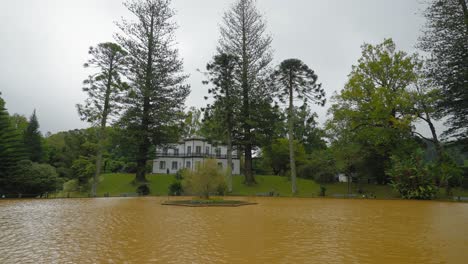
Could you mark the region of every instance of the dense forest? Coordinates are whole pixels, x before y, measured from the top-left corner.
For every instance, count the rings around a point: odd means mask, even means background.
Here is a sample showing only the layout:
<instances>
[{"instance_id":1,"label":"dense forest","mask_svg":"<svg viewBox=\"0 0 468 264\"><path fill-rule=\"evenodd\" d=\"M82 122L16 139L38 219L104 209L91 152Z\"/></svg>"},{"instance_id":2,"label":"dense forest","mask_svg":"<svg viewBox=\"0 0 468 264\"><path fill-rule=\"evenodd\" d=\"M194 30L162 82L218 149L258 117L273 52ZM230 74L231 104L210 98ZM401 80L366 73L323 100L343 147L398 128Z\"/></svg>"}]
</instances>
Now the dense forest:
<instances>
[{"instance_id":1,"label":"dense forest","mask_svg":"<svg viewBox=\"0 0 468 264\"><path fill-rule=\"evenodd\" d=\"M206 68L201 71L205 78L207 104L203 109L186 108L184 103L191 90L175 45L175 13L169 0L128 0L124 4L133 16L117 24L115 42L99 43L89 49L89 58L84 65L91 73L83 83L83 91L87 96L86 101L77 105L79 117L90 124L90 128L42 135L39 130L38 114L35 110L29 118L7 112L7 102L0 98L0 195L15 196L38 196L63 190L83 191L95 196L100 174L122 172L135 174L135 186L144 185L150 172L156 146L163 146L184 137L197 135L226 145L242 154L242 170L245 185L256 185L255 175L282 175L290 178L292 194L297 191L296 177L312 179L320 183L335 182L337 174L345 174L351 181L391 185L406 199L433 199L440 187L450 194L452 187L468 186L468 12L466 0L433 0L424 12L426 22L417 45L422 54L404 52L390 37L374 44L363 43L359 60L354 64L344 87L328 103L318 73L299 58L288 59L273 66L274 53L267 23L253 0L238 0L225 13L220 23L219 43L214 58L206 58ZM323 126L318 123L315 108L329 106L328 120ZM430 136L420 134L416 129L416 122L429 127ZM227 171L227 188L232 191L230 167ZM437 131L435 123L445 121L445 131Z\"/></svg>"}]
</instances>

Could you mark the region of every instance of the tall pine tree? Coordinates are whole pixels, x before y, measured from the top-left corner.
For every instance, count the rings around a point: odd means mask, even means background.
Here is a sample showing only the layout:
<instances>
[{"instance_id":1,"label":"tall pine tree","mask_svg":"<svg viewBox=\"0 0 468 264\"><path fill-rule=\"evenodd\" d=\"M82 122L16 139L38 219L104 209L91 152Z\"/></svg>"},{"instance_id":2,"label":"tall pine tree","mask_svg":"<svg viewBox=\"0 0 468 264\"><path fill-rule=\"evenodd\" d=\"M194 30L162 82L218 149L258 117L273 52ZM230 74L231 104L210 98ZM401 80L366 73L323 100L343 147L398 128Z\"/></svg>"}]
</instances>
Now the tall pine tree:
<instances>
[{"instance_id":1,"label":"tall pine tree","mask_svg":"<svg viewBox=\"0 0 468 264\"><path fill-rule=\"evenodd\" d=\"M121 76L126 69L127 63L127 54L117 43L99 43L96 47L90 47L89 53L92 57L84 64L85 68L91 67L98 69L98 73L90 76L84 82L84 86L83 91L87 93L88 97L84 105L77 105L78 111L82 120L85 120L98 127L98 146L96 158L96 169L93 180L92 191L92 195L96 196L98 181L102 166L103 146L103 142L106 137L105 132L108 121L112 116L116 116L121 108L123 92L127 85L121 81Z\"/></svg>"},{"instance_id":2,"label":"tall pine tree","mask_svg":"<svg viewBox=\"0 0 468 264\"><path fill-rule=\"evenodd\" d=\"M445 134L451 136L464 140L466 146L468 143L468 15L467 0L433 0L424 14L427 20L423 35L420 39L419 46L422 50L430 54L426 64L426 68L427 74L434 84L441 89L442 97L439 108L442 113L448 116L447 124L449 128Z\"/></svg>"},{"instance_id":3,"label":"tall pine tree","mask_svg":"<svg viewBox=\"0 0 468 264\"><path fill-rule=\"evenodd\" d=\"M30 118L27 126L24 132L24 142L26 150L29 160L33 161L38 163L42 161L43 156L42 135L39 130L39 123L37 119L36 111L35 109Z\"/></svg>"},{"instance_id":4,"label":"tall pine tree","mask_svg":"<svg viewBox=\"0 0 468 264\"><path fill-rule=\"evenodd\" d=\"M149 158L150 147L174 140L175 128L182 122L183 116L184 102L190 91L190 86L184 84L188 76L182 73L183 63L178 55L178 51L175 47L175 31L177 26L174 21L174 11L170 6L171 0L147 0L143 1L129 0L124 4L137 20L123 22L119 24L122 34L117 35L117 40L129 54L130 60L130 65L127 77L130 81L130 90L126 103L126 113L120 121L138 141L138 151L136 159L137 165L136 182L146 182L146 164Z\"/></svg>"},{"instance_id":5,"label":"tall pine tree","mask_svg":"<svg viewBox=\"0 0 468 264\"><path fill-rule=\"evenodd\" d=\"M252 151L255 146L255 130L261 126L260 123L264 117L262 114L267 110L270 102L270 92L264 82L268 71L268 66L272 60L271 44L272 40L271 36L266 33L266 23L255 6L256 0L238 0L224 15L221 30L221 37L218 48L219 53L223 53L233 55L238 58L238 69L235 77L240 84L241 94L241 111L240 120L243 129L242 134L243 139L241 143L243 147L245 156L244 163L245 184L255 184L255 180L252 169Z\"/></svg>"},{"instance_id":6,"label":"tall pine tree","mask_svg":"<svg viewBox=\"0 0 468 264\"><path fill-rule=\"evenodd\" d=\"M12 124L8 113L6 109L4 100L0 96L0 192L7 192L12 190L13 186L11 186L13 179L16 175L17 167L17 163L21 160L25 159L26 157L24 150L24 145L21 138L21 134Z\"/></svg>"}]
</instances>

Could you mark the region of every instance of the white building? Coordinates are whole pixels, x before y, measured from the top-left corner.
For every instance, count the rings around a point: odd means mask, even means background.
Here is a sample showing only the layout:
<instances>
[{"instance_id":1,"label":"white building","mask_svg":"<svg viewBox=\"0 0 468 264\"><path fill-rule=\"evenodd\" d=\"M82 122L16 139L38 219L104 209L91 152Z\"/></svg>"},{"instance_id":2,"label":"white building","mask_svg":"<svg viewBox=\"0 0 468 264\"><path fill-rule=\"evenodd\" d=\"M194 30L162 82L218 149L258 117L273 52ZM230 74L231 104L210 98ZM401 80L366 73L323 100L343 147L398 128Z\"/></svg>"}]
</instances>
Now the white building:
<instances>
[{"instance_id":1,"label":"white building","mask_svg":"<svg viewBox=\"0 0 468 264\"><path fill-rule=\"evenodd\" d=\"M211 158L216 159L219 167L224 169L227 168L227 147L223 145L217 145L209 143L206 139L199 137L182 140L182 142L171 144L163 148L159 147L156 150L156 158L153 162L153 173L164 174L168 173L173 174L183 168L194 169L206 159ZM232 151L232 175L240 175L240 162L239 157L236 151Z\"/></svg>"}]
</instances>

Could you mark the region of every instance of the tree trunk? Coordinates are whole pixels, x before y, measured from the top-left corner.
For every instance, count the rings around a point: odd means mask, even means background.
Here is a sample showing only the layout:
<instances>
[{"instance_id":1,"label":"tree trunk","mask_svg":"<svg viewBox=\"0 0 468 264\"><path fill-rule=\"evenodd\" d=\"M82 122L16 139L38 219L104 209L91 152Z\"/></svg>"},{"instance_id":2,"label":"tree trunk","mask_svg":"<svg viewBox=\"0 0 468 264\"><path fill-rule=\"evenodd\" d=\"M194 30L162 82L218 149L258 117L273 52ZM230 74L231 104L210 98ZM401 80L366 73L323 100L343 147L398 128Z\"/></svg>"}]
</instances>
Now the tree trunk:
<instances>
[{"instance_id":1,"label":"tree trunk","mask_svg":"<svg viewBox=\"0 0 468 264\"><path fill-rule=\"evenodd\" d=\"M296 194L297 192L296 175L296 169L294 153L294 145L293 124L293 93L292 80L290 76L289 91L289 104L288 123L289 127L288 131L289 137L289 141L290 163L291 180L292 190L292 194Z\"/></svg>"},{"instance_id":2,"label":"tree trunk","mask_svg":"<svg viewBox=\"0 0 468 264\"><path fill-rule=\"evenodd\" d=\"M230 136L228 136L227 145L227 184L228 192L231 193L232 191L232 145Z\"/></svg>"},{"instance_id":3,"label":"tree trunk","mask_svg":"<svg viewBox=\"0 0 468 264\"><path fill-rule=\"evenodd\" d=\"M228 114L227 123L228 128L227 139L227 184L228 192L231 193L232 191L232 138L231 140L232 123L231 125L232 119L230 113ZM226 94L228 97L228 92Z\"/></svg>"},{"instance_id":4,"label":"tree trunk","mask_svg":"<svg viewBox=\"0 0 468 264\"><path fill-rule=\"evenodd\" d=\"M462 8L464 17L465 24L467 32L468 35L468 9L467 4L465 0L459 0L459 2Z\"/></svg>"},{"instance_id":5,"label":"tree trunk","mask_svg":"<svg viewBox=\"0 0 468 264\"><path fill-rule=\"evenodd\" d=\"M253 175L252 166L252 140L250 120L250 111L249 92L248 69L248 58L246 48L246 41L245 30L243 30L243 50L242 81L243 103L243 107L244 138L244 142L245 146L244 150L245 154L245 161L244 165L245 181L246 184L251 185L256 183L255 179Z\"/></svg>"},{"instance_id":6,"label":"tree trunk","mask_svg":"<svg viewBox=\"0 0 468 264\"><path fill-rule=\"evenodd\" d=\"M96 158L96 170L93 178L92 191L92 197L97 197L97 190L99 182L99 178L101 171L102 164L103 148L103 142L105 138L105 131L107 120L108 115L110 111L109 103L112 86L112 75L114 68L113 62L113 58L111 58L109 66L108 77L106 85L106 90L105 99L102 117L100 127L98 133L98 146Z\"/></svg>"},{"instance_id":7,"label":"tree trunk","mask_svg":"<svg viewBox=\"0 0 468 264\"><path fill-rule=\"evenodd\" d=\"M148 132L149 128L149 117L150 103L149 92L152 88L153 66L152 68L153 60L153 54L154 22L154 14L152 13L149 27L150 27L148 46L148 55L145 76L145 86L143 91L144 95L143 110L142 117L141 130L142 136L137 156L137 169L135 181L138 182L145 183L147 182L146 175L146 165L148 157L149 143L150 145Z\"/></svg>"}]
</instances>

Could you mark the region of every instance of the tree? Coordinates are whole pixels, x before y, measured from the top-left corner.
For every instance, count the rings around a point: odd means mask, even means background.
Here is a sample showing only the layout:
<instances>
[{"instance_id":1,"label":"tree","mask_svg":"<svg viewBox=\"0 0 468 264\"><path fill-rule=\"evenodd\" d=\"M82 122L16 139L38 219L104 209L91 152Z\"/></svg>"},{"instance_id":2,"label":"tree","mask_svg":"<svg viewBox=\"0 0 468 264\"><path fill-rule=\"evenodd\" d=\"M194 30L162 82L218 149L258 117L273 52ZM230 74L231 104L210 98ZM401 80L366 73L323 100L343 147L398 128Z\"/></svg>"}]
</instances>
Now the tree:
<instances>
[{"instance_id":1,"label":"tree","mask_svg":"<svg viewBox=\"0 0 468 264\"><path fill-rule=\"evenodd\" d=\"M362 56L359 60L357 65L353 67L344 89L334 98L335 102L329 111L333 114L330 124L336 132L345 131L351 134L347 137L363 147L371 160L371 165L376 167L374 173L379 183L386 183L385 166L387 166L392 152L399 148L403 142L411 137L413 128L411 124L416 118L413 112L413 101L408 91L417 79L417 71L420 65L416 55L409 55L405 52L396 50L396 44L390 39L386 39L383 43L376 45L365 44L362 48Z\"/></svg>"},{"instance_id":2,"label":"tree","mask_svg":"<svg viewBox=\"0 0 468 264\"><path fill-rule=\"evenodd\" d=\"M41 162L43 157L42 135L39 130L39 125L36 114L36 109L34 111L24 132L24 142L27 154L29 159L33 162Z\"/></svg>"},{"instance_id":3,"label":"tree","mask_svg":"<svg viewBox=\"0 0 468 264\"><path fill-rule=\"evenodd\" d=\"M102 166L103 144L105 137L106 126L109 118L118 114L121 108L120 105L122 102L122 92L126 86L121 80L121 74L123 74L127 65L127 52L122 49L118 44L108 42L106 43L101 43L94 47L89 47L89 53L92 57L84 65L85 68L92 67L97 69L98 73L90 76L84 82L84 86L83 91L87 93L88 97L84 105L76 105L81 119L99 127L98 134L98 145L95 171L92 188L92 196L96 196L98 181Z\"/></svg>"},{"instance_id":4,"label":"tree","mask_svg":"<svg viewBox=\"0 0 468 264\"><path fill-rule=\"evenodd\" d=\"M227 146L227 182L228 192L232 192L232 158L234 130L238 130L237 123L238 115L239 117L237 103L239 99L239 94L238 83L235 78L238 61L237 57L225 53L214 56L213 61L206 66L208 76L209 80L204 82L206 84L210 83L214 86L207 91L212 95L214 100L213 104L208 106L207 113L216 112L216 114L221 116L218 128L221 132L223 141L225 141Z\"/></svg>"},{"instance_id":5,"label":"tree","mask_svg":"<svg viewBox=\"0 0 468 264\"><path fill-rule=\"evenodd\" d=\"M316 84L318 78L314 71L301 61L297 59L287 59L280 64L278 68L272 73L272 83L279 99L282 103L288 102L288 135L289 141L290 163L292 190L293 195L297 192L296 177L296 171L294 155L294 120L293 116L294 112L294 100L297 99L303 100L306 105L308 101L324 106L325 102L325 93L320 84Z\"/></svg>"},{"instance_id":6,"label":"tree","mask_svg":"<svg viewBox=\"0 0 468 264\"><path fill-rule=\"evenodd\" d=\"M293 113L292 117L294 126L293 133L294 139L296 139L303 144L307 154L311 154L312 152L317 150L326 149L327 147L325 140L323 139L326 135L324 130L318 127L318 123L317 120L318 116L315 112L311 112L311 111L308 105L305 104L299 107L294 107ZM289 123L287 119L288 113L288 109L286 109L285 117L284 120L286 120L283 130L281 133L281 137L286 137L288 133L289 127Z\"/></svg>"},{"instance_id":7,"label":"tree","mask_svg":"<svg viewBox=\"0 0 468 264\"><path fill-rule=\"evenodd\" d=\"M130 90L126 102L126 112L121 121L129 131L134 138L138 139L138 150L136 159L137 165L136 182L146 182L146 164L149 157L149 150L151 146L160 145L166 141L176 140L177 135L176 131L183 119L184 102L190 91L190 87L184 83L188 76L182 73L183 62L178 57L178 50L174 48L176 25L173 21L174 11L170 6L171 0L151 0L143 1L129 0L124 4L132 14L136 17L135 21L124 21L119 24L122 34L117 35L117 40L129 54L130 58L129 72L125 75L130 81Z\"/></svg>"},{"instance_id":8,"label":"tree","mask_svg":"<svg viewBox=\"0 0 468 264\"><path fill-rule=\"evenodd\" d=\"M201 131L202 121L201 123L202 117L202 112L201 110L194 107L190 107L186 115L184 122L184 129L183 136L186 138L194 136L200 135Z\"/></svg>"},{"instance_id":9,"label":"tree","mask_svg":"<svg viewBox=\"0 0 468 264\"><path fill-rule=\"evenodd\" d=\"M468 143L468 43L468 12L466 0L433 0L424 13L427 20L423 34L420 38L418 47L422 50L430 54L425 67L426 73L433 85L441 89L442 99L438 105L438 110L449 118L445 123L450 128L443 134L463 140L465 147Z\"/></svg>"},{"instance_id":10,"label":"tree","mask_svg":"<svg viewBox=\"0 0 468 264\"><path fill-rule=\"evenodd\" d=\"M441 117L440 111L438 109L438 104L442 96L440 90L432 86L432 82L427 80L424 74L419 74L418 79L415 83L412 91L412 98L414 107L413 111L415 116L427 124L431 132L432 138L428 138L415 131L413 133L417 134L420 137L433 143L435 146L438 162L442 161L443 155L443 148L438 136L434 122L435 120L439 120Z\"/></svg>"},{"instance_id":11,"label":"tree","mask_svg":"<svg viewBox=\"0 0 468 264\"><path fill-rule=\"evenodd\" d=\"M283 175L287 173L291 168L289 140L285 138L281 138L273 141L272 144L263 148L262 151L263 164L271 168L275 175ZM295 139L293 150L294 148L295 166L299 166L303 165L306 161L306 154L303 145Z\"/></svg>"},{"instance_id":12,"label":"tree","mask_svg":"<svg viewBox=\"0 0 468 264\"><path fill-rule=\"evenodd\" d=\"M6 109L4 100L0 97L0 192L9 191L13 187L12 183L16 175L17 167L18 162L26 158L24 149L24 145L22 141L20 132L14 127L10 121L9 115Z\"/></svg>"},{"instance_id":13,"label":"tree","mask_svg":"<svg viewBox=\"0 0 468 264\"><path fill-rule=\"evenodd\" d=\"M220 29L221 33L221 37L218 49L219 53L223 53L232 55L238 58L238 63L235 78L240 83L241 97L240 103L241 107L240 121L242 128L242 144L245 157L244 164L245 184L254 184L255 180L252 169L252 150L255 144L254 131L255 127L261 127L257 120L262 118L263 111L268 104L269 100L269 92L264 82L266 72L268 71L268 66L272 60L271 44L272 40L271 36L266 33L266 23L255 7L255 0L238 0L224 15L223 20L223 24Z\"/></svg>"},{"instance_id":14,"label":"tree","mask_svg":"<svg viewBox=\"0 0 468 264\"><path fill-rule=\"evenodd\" d=\"M194 171L186 170L184 172L182 186L183 184L183 190L191 194L198 195L205 199L209 199L210 194L216 193L224 184L224 176L217 163L216 159L209 159L201 163Z\"/></svg>"},{"instance_id":15,"label":"tree","mask_svg":"<svg viewBox=\"0 0 468 264\"><path fill-rule=\"evenodd\" d=\"M61 186L63 182L58 176L55 168L47 164L40 164L32 162L28 160L19 161L17 175L14 180L15 191L23 196L27 196L32 197L40 195L41 196L47 192L57 191Z\"/></svg>"}]
</instances>

